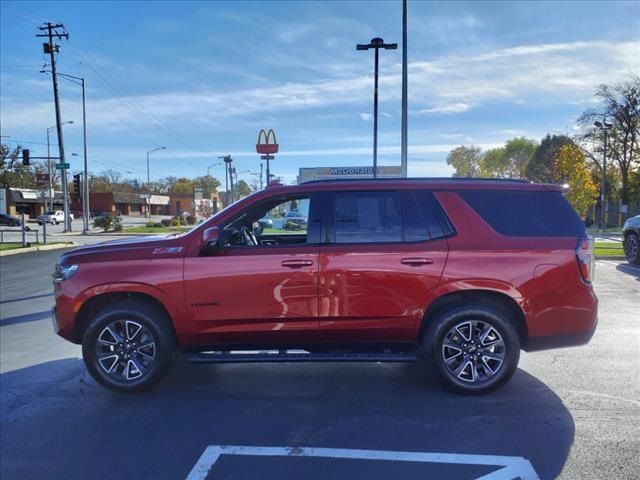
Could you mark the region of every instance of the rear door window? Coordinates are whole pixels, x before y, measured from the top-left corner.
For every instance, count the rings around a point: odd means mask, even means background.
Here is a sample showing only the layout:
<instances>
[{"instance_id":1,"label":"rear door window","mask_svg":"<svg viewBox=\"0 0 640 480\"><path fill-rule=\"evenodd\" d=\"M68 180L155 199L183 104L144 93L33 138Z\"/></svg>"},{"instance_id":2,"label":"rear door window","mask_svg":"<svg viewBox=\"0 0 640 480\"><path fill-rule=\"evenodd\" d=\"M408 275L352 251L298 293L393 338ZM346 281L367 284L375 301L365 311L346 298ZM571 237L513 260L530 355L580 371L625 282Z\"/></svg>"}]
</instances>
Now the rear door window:
<instances>
[{"instance_id":1,"label":"rear door window","mask_svg":"<svg viewBox=\"0 0 640 480\"><path fill-rule=\"evenodd\" d=\"M506 191L461 191L457 194L468 204L496 231L504 236L527 237L585 237L585 226L561 192L539 191Z\"/></svg>"},{"instance_id":2,"label":"rear door window","mask_svg":"<svg viewBox=\"0 0 640 480\"><path fill-rule=\"evenodd\" d=\"M433 195L427 191L414 192L407 190L399 191L347 191L334 193L333 222L329 222L327 240L331 243L382 243L405 242L420 242L442 237L446 235L433 207Z\"/></svg>"},{"instance_id":3,"label":"rear door window","mask_svg":"<svg viewBox=\"0 0 640 480\"><path fill-rule=\"evenodd\" d=\"M402 235L400 202L398 192L386 192L382 191L362 192L335 192L334 243L361 243L400 242Z\"/></svg>"}]
</instances>

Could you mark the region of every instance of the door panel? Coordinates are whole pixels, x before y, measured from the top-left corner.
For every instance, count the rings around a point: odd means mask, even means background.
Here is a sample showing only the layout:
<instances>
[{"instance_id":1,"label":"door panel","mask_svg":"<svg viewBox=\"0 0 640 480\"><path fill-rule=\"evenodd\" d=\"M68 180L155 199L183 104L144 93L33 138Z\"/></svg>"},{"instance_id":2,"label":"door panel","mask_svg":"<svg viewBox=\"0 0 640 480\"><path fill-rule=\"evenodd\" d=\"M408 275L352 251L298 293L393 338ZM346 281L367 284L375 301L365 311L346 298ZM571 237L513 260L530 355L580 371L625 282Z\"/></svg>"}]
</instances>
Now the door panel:
<instances>
[{"instance_id":1,"label":"door panel","mask_svg":"<svg viewBox=\"0 0 640 480\"><path fill-rule=\"evenodd\" d=\"M319 300L320 327L323 331L323 338L329 342L414 342L416 329L423 317L430 293L439 283L447 257L447 242L443 239L421 243L419 247L399 244L361 245L357 246L323 245L320 251L320 277Z\"/></svg>"},{"instance_id":2,"label":"door panel","mask_svg":"<svg viewBox=\"0 0 640 480\"><path fill-rule=\"evenodd\" d=\"M218 256L187 258L185 262L185 291L187 307L197 328L203 344L224 343L279 343L312 341L317 335L318 246L305 246L290 248L273 246L230 249Z\"/></svg>"},{"instance_id":3,"label":"door panel","mask_svg":"<svg viewBox=\"0 0 640 480\"><path fill-rule=\"evenodd\" d=\"M430 299L430 294L440 281L448 254L447 241L434 226L434 217L429 196L416 196L410 191L352 191L333 192L326 222L326 242L320 248L319 307L320 327L327 342L414 342L418 328Z\"/></svg>"},{"instance_id":4,"label":"door panel","mask_svg":"<svg viewBox=\"0 0 640 480\"><path fill-rule=\"evenodd\" d=\"M309 216L309 229L305 232L274 234L274 239L282 238L282 243L275 245L240 246L234 245L223 247L212 255L186 258L184 271L186 306L191 315L193 330L197 332L198 343L211 345L225 343L262 345L267 344L299 344L319 340L318 303L319 242L321 230L321 205L315 195L289 196L279 194L243 211L221 227L238 228L248 226L262 218L269 209L278 216L285 215L293 206L299 212Z\"/></svg>"}]
</instances>

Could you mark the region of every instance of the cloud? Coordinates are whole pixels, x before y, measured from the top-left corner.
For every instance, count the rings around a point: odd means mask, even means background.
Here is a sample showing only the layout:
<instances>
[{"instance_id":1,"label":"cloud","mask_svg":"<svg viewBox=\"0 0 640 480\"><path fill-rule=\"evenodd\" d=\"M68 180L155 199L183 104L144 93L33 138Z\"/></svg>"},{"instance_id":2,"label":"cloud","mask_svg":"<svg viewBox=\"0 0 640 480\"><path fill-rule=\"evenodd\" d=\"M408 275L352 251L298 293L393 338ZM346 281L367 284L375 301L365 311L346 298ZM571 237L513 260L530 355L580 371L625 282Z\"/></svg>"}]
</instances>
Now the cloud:
<instances>
[{"instance_id":1,"label":"cloud","mask_svg":"<svg viewBox=\"0 0 640 480\"><path fill-rule=\"evenodd\" d=\"M359 113L360 118L365 121L369 121L371 120L373 115L368 113Z\"/></svg>"},{"instance_id":2,"label":"cloud","mask_svg":"<svg viewBox=\"0 0 640 480\"><path fill-rule=\"evenodd\" d=\"M474 55L445 57L430 61L416 60L410 63L409 91L412 108L421 113L460 114L488 103L504 102L551 103L589 100L598 84L619 81L633 71L640 71L640 42L576 42L570 43L530 45L496 50ZM311 111L318 108L370 105L372 84L370 76L361 74L303 82L290 82L261 87L223 91L191 87L182 91L172 91L128 97L96 99L89 106L92 127L117 130L149 128L149 119L130 108L130 104L139 105L166 124L189 125L190 129L204 129L250 116L267 114L277 116L278 112L297 111ZM16 96L14 91L12 98L2 98L1 120L5 128L45 128L51 124L52 110L50 102L30 102ZM399 65L394 65L382 72L380 79L380 102L399 102L401 77ZM63 105L66 117L80 118L80 102L68 102Z\"/></svg>"},{"instance_id":3,"label":"cloud","mask_svg":"<svg viewBox=\"0 0 640 480\"><path fill-rule=\"evenodd\" d=\"M460 102L458 103L446 104L440 107L436 107L420 110L416 113L445 113L443 114L452 113L459 113L464 112L472 108L472 105L465 103Z\"/></svg>"}]
</instances>

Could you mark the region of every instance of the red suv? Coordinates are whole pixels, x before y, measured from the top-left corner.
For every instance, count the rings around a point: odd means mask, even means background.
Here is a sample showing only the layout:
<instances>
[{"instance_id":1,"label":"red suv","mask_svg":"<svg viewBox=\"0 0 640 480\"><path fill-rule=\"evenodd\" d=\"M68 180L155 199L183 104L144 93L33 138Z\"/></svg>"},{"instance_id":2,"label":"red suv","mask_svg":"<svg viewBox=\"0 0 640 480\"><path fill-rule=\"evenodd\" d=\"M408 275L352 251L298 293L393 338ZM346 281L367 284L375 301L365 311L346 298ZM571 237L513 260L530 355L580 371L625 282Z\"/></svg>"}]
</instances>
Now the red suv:
<instances>
[{"instance_id":1,"label":"red suv","mask_svg":"<svg viewBox=\"0 0 640 480\"><path fill-rule=\"evenodd\" d=\"M273 185L232 205L185 234L126 239L76 249L61 255L54 274L55 299L54 322L57 334L82 346L84 360L91 375L102 385L122 393L150 388L166 374L178 349L189 354L194 362L345 361L427 362L441 383L461 393L484 393L502 386L515 372L521 351L585 344L593 335L597 321L597 300L591 284L594 271L593 249L580 219L563 196L561 187L514 181L451 179L389 179L381 180L316 181L294 186ZM293 230L286 228L290 211L308 220ZM269 215L273 225L265 229L258 222Z\"/></svg>"}]
</instances>

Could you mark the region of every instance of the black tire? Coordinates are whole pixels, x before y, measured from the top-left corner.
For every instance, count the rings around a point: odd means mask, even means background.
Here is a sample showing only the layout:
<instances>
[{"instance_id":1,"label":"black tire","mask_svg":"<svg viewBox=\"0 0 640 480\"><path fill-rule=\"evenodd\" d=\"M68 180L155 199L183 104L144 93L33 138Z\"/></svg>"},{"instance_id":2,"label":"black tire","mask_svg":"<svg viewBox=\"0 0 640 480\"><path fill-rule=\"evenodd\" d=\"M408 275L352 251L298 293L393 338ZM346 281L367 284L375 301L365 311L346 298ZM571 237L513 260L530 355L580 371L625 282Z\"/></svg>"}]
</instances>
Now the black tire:
<instances>
[{"instance_id":1,"label":"black tire","mask_svg":"<svg viewBox=\"0 0 640 480\"><path fill-rule=\"evenodd\" d=\"M640 265L640 237L634 232L627 234L623 243L625 257L628 262L633 264Z\"/></svg>"},{"instance_id":2,"label":"black tire","mask_svg":"<svg viewBox=\"0 0 640 480\"><path fill-rule=\"evenodd\" d=\"M454 307L440 312L434 318L429 319L422 338L422 349L425 361L442 384L457 393L477 395L489 393L503 386L514 374L519 361L520 351L520 341L516 329L510 320L508 311L498 306L478 304L474 305ZM482 342L477 334L487 332ZM453 346L460 340L460 348ZM502 357L502 362L498 364L498 357ZM464 337L468 333L469 341Z\"/></svg>"},{"instance_id":3,"label":"black tire","mask_svg":"<svg viewBox=\"0 0 640 480\"><path fill-rule=\"evenodd\" d=\"M176 341L169 319L163 310L156 306L140 301L126 300L111 305L100 311L91 322L83 336L82 351L84 362L91 376L101 385L111 390L121 393L132 393L148 390L158 383L166 374L173 362L176 349ZM117 338L106 331L108 327L117 334ZM129 373L135 374L137 371L141 376L129 378ZM98 350L102 350L101 354L102 364L98 360ZM142 330L134 331L137 325L142 326ZM112 373L106 370L108 366L112 366ZM125 335L133 334L130 339L126 339ZM118 345L118 337L123 341ZM147 368L136 368L137 365ZM111 346L113 339L116 343Z\"/></svg>"},{"instance_id":4,"label":"black tire","mask_svg":"<svg viewBox=\"0 0 640 480\"><path fill-rule=\"evenodd\" d=\"M52 219L51 222L52 225L57 225L57 223L58 223L56 219Z\"/></svg>"}]
</instances>

